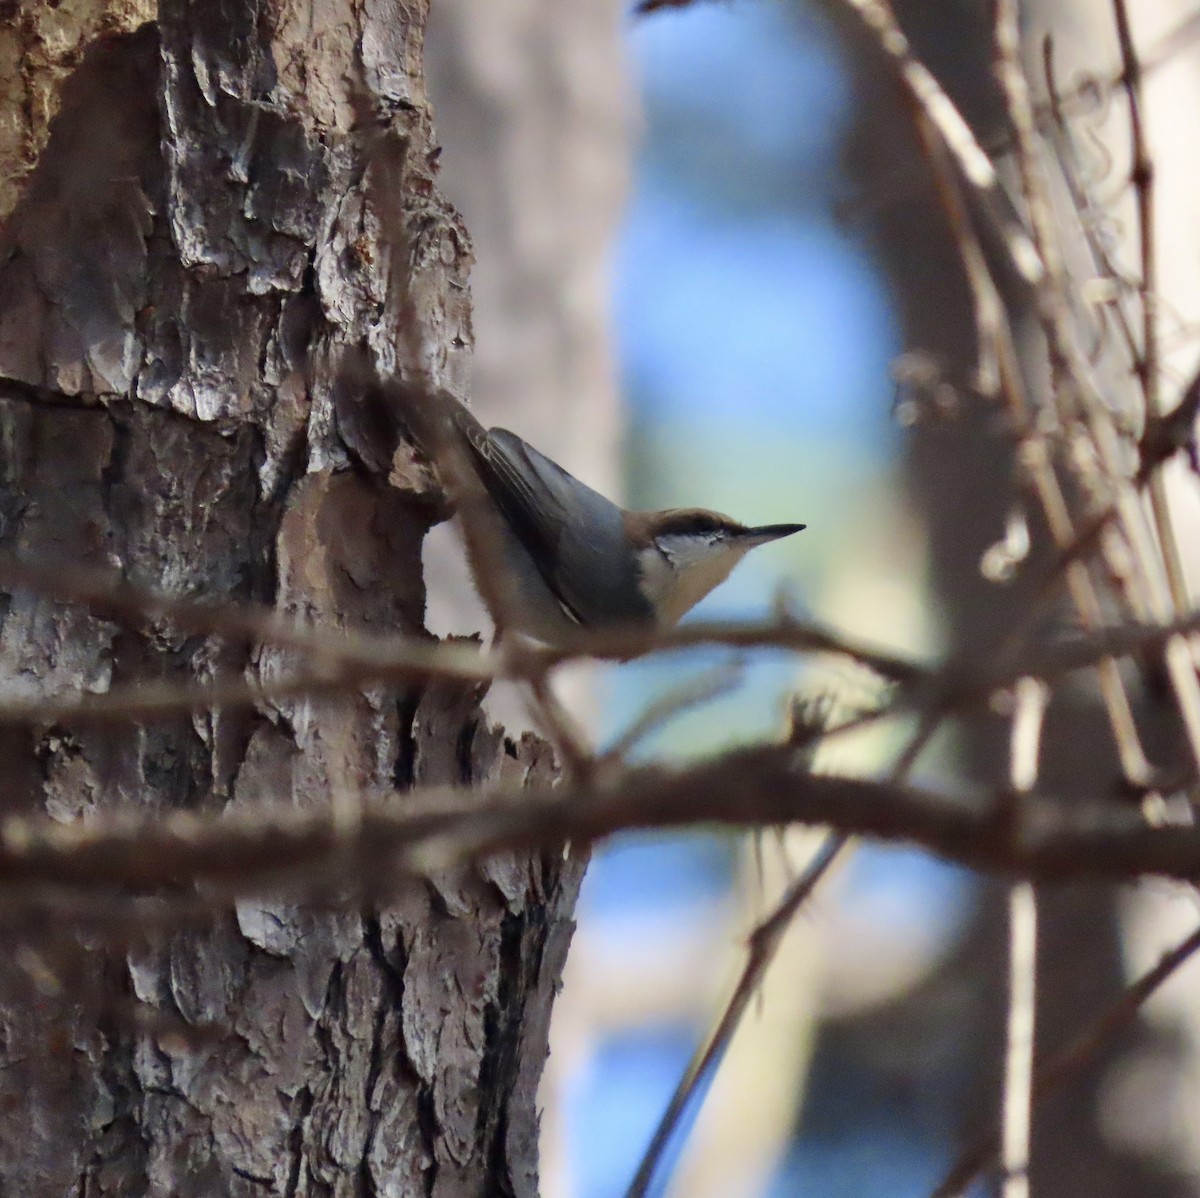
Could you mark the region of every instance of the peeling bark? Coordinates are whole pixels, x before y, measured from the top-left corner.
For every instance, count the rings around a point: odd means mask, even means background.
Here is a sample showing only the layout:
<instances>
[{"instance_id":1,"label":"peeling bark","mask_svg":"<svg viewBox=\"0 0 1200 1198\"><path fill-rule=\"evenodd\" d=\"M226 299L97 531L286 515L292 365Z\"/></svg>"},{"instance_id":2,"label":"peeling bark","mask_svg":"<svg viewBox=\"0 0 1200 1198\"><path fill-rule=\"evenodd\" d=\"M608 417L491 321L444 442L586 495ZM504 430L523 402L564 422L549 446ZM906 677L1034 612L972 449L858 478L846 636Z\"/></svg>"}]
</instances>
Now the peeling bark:
<instances>
[{"instance_id":1,"label":"peeling bark","mask_svg":"<svg viewBox=\"0 0 1200 1198\"><path fill-rule=\"evenodd\" d=\"M118 567L126 578L186 594L268 602L321 624L423 633L421 542L437 509L355 442L352 396L334 394L345 352L365 346L381 371L421 376L462 395L471 341L467 233L436 187L436 153L420 63L426 4L412 0L331 3L162 0L156 23L130 30L110 21L70 64L44 144L25 139L31 165L0 229L0 545L26 553ZM116 944L103 897L81 926L6 914L0 999L0 1193L37 1195L536 1195L536 1089L583 860L551 852L453 872L381 909L312 911L260 899L167 934L128 929ZM478 690L442 687L285 702L119 731L46 728L4 733L3 810L48 812L62 820L99 816L117 804L219 810L227 804L353 802L357 796L397 796L413 783L547 780L555 769L544 746L528 736L514 745L482 720ZM0 676L9 692L47 695L143 679L246 671L267 678L287 664L284 652L183 634L164 620L127 627L52 600L20 594L0 600ZM26 3L20 28L0 33L0 75L11 44L52 9ZM20 104L8 79L0 111Z\"/></svg>"}]
</instances>

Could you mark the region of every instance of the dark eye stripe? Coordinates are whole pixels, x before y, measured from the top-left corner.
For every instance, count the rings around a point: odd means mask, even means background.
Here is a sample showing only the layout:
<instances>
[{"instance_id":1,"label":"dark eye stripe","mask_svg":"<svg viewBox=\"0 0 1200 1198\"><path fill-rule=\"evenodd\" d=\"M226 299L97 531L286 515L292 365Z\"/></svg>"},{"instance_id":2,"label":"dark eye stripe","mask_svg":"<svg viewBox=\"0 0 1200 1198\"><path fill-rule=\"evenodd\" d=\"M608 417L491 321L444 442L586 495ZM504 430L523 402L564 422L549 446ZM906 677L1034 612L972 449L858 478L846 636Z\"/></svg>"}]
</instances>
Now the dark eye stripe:
<instances>
[{"instance_id":1,"label":"dark eye stripe","mask_svg":"<svg viewBox=\"0 0 1200 1198\"><path fill-rule=\"evenodd\" d=\"M704 537L711 541L715 541L726 536L733 530L733 526L720 523L711 516L703 513L682 513L664 522L658 530L658 535L666 535Z\"/></svg>"}]
</instances>

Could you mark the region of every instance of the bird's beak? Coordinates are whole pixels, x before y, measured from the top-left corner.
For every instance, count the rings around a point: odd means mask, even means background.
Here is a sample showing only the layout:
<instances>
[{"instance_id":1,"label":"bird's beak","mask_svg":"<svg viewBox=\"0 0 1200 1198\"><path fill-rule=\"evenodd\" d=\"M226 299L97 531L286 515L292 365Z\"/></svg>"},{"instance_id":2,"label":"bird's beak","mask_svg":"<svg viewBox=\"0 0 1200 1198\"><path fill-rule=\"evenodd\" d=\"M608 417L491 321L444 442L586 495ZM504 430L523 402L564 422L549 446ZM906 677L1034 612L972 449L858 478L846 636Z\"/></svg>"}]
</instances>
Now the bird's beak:
<instances>
[{"instance_id":1,"label":"bird's beak","mask_svg":"<svg viewBox=\"0 0 1200 1198\"><path fill-rule=\"evenodd\" d=\"M778 524L751 528L744 534L744 539L755 546L763 544L792 535L806 528L805 524Z\"/></svg>"}]
</instances>

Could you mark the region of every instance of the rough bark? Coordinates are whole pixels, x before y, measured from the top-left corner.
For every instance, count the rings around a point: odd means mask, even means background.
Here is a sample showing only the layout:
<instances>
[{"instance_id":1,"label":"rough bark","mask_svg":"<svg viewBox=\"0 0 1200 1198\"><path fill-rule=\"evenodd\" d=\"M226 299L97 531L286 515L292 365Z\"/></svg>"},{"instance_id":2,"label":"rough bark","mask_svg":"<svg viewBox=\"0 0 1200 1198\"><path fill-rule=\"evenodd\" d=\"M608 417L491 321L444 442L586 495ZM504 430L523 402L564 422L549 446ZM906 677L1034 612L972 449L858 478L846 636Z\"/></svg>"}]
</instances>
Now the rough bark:
<instances>
[{"instance_id":1,"label":"rough bark","mask_svg":"<svg viewBox=\"0 0 1200 1198\"><path fill-rule=\"evenodd\" d=\"M437 508L415 483L368 452L356 427L356 398L339 380L345 351L366 346L379 369L420 376L462 394L471 343L467 233L436 187L436 152L420 62L427 4L394 0L332 4L162 0L156 24L111 30L83 47L52 102L58 111L0 231L0 541L5 549L116 567L125 578L187 594L266 602L319 623L423 633L422 541ZM536 1089L582 861L554 852L445 876L381 909L304 910L274 901L242 902L184 930L125 930L116 944L106 895L80 924L8 913L0 995L0 1192L31 1195L536 1194ZM228 804L353 802L357 796L397 795L414 782L547 778L554 766L538 741L509 742L481 719L477 691L437 687L275 704L117 732L44 728L4 733L3 808L88 819L118 804L218 810ZM120 625L43 597L15 594L0 608L0 674L7 689L48 695L138 679L245 671L266 678L287 664L282 652L182 634L163 621ZM39 6L28 3L14 29L22 64L39 50Z\"/></svg>"}]
</instances>

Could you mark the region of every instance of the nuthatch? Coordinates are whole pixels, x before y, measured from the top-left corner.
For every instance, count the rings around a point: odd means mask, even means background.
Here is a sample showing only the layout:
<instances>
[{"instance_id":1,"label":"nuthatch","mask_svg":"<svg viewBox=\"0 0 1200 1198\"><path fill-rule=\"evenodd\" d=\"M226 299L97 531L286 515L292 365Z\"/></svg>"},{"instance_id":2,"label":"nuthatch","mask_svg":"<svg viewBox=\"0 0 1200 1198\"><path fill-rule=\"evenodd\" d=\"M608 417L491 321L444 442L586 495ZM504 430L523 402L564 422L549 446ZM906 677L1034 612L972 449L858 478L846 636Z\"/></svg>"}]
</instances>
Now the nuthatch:
<instances>
[{"instance_id":1,"label":"nuthatch","mask_svg":"<svg viewBox=\"0 0 1200 1198\"><path fill-rule=\"evenodd\" d=\"M557 465L514 433L501 428L485 429L463 405L443 392L436 397L447 419L438 438L445 441L447 424L464 451L459 455L500 517L487 521L486 553L467 540L473 572L491 571L491 582L504 582L507 602L503 613L492 612L499 624L550 644L569 636L572 628L671 626L723 580L750 549L803 530L803 523L748 527L726 516L703 508L641 512L624 510ZM496 561L505 564L506 580L495 580ZM436 447L436 458L447 446Z\"/></svg>"}]
</instances>

